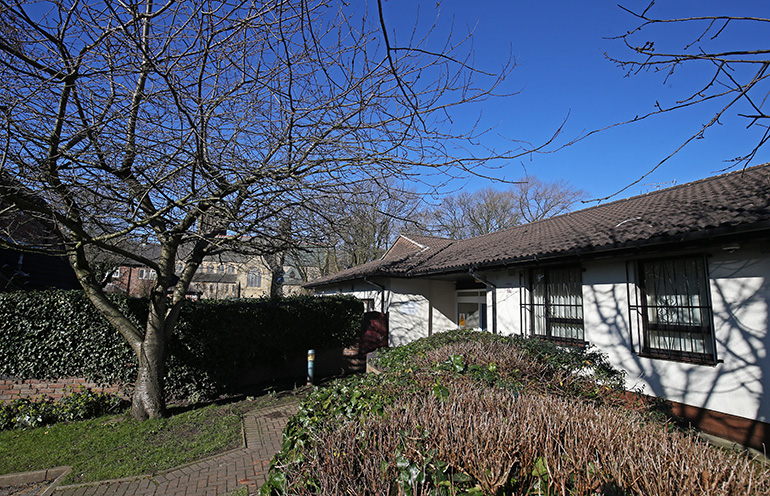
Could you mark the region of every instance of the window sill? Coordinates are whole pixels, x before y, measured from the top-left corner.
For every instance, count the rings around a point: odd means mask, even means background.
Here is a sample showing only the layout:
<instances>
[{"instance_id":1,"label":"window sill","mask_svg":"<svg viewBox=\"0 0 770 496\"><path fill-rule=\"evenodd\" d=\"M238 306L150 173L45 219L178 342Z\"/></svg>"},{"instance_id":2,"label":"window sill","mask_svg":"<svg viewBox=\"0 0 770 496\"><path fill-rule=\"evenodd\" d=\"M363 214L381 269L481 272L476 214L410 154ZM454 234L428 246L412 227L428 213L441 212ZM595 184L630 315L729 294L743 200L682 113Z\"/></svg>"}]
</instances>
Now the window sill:
<instances>
[{"instance_id":1,"label":"window sill","mask_svg":"<svg viewBox=\"0 0 770 496\"><path fill-rule=\"evenodd\" d=\"M539 335L535 335L532 337L553 343L560 346L566 346L576 348L586 348L589 344L587 341L574 339L551 337Z\"/></svg>"},{"instance_id":2,"label":"window sill","mask_svg":"<svg viewBox=\"0 0 770 496\"><path fill-rule=\"evenodd\" d=\"M723 361L716 360L711 356L684 355L672 353L643 352L636 355L645 358L685 363L715 367Z\"/></svg>"}]
</instances>

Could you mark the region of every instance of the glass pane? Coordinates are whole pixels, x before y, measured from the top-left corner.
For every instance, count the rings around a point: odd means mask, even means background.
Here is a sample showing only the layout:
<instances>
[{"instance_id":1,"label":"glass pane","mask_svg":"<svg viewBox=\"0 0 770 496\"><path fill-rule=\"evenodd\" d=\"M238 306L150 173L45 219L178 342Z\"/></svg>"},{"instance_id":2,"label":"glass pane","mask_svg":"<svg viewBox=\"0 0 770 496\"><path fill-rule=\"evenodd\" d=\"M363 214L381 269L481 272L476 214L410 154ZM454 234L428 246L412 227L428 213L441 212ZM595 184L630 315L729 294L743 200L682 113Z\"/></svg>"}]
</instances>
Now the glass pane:
<instances>
[{"instance_id":1,"label":"glass pane","mask_svg":"<svg viewBox=\"0 0 770 496\"><path fill-rule=\"evenodd\" d=\"M560 323L553 323L551 326L551 336L556 337L570 339L583 340L583 326L578 324Z\"/></svg>"},{"instance_id":2,"label":"glass pane","mask_svg":"<svg viewBox=\"0 0 770 496\"><path fill-rule=\"evenodd\" d=\"M644 276L647 289L648 318L651 323L661 324L701 326L705 321L704 307L705 297L705 281L702 261L695 259L680 259L645 264Z\"/></svg>"},{"instance_id":3,"label":"glass pane","mask_svg":"<svg viewBox=\"0 0 770 496\"><path fill-rule=\"evenodd\" d=\"M580 268L538 270L532 273L532 296L533 316L532 328L533 334L558 338L584 340L582 298L582 274Z\"/></svg>"},{"instance_id":4,"label":"glass pane","mask_svg":"<svg viewBox=\"0 0 770 496\"><path fill-rule=\"evenodd\" d=\"M643 263L642 275L646 293L647 343L650 348L675 352L713 354L707 293L708 287L704 261L700 258L684 258Z\"/></svg>"},{"instance_id":5,"label":"glass pane","mask_svg":"<svg viewBox=\"0 0 770 496\"><path fill-rule=\"evenodd\" d=\"M458 326L468 328L479 328L480 322L479 303L458 303Z\"/></svg>"}]
</instances>

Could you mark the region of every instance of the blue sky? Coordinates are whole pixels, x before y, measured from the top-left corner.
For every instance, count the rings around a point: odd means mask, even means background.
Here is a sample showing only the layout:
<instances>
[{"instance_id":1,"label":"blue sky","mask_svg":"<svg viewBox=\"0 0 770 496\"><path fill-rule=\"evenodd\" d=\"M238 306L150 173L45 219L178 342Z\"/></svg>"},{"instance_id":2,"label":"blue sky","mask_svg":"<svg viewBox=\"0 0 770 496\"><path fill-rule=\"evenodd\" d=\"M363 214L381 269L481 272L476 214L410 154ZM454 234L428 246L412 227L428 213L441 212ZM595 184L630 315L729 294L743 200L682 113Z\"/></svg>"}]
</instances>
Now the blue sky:
<instances>
[{"instance_id":1,"label":"blue sky","mask_svg":"<svg viewBox=\"0 0 770 496\"><path fill-rule=\"evenodd\" d=\"M639 24L635 18L618 7L614 0L536 2L477 0L445 0L436 11L436 3L408 0L388 0L384 5L389 32L398 39L405 39L415 23L415 5L419 5L421 22L433 22L438 11L440 30L454 22L455 33L474 31L475 66L494 71L512 54L517 65L506 79L501 92L519 92L514 96L494 99L461 114L465 119L475 119L480 111L485 123L496 128L483 139L486 147L509 148L506 137L537 143L547 139L569 115L559 144L563 144L580 135L651 111L656 101L667 104L690 95L696 85L704 85L710 74L705 66L679 72L665 83L662 74L645 73L630 77L605 57L605 52L621 56L632 56L621 41L604 39L624 33ZM604 131L549 155L536 155L506 164L500 172L507 179L514 179L528 173L549 181L564 179L593 198L611 195L636 180L683 143L721 108L712 105L661 116ZM696 140L645 179L613 198L632 196L672 182L679 184L720 173L728 165L725 161L750 150L758 138L757 130L746 130L746 122L732 113L716 128L707 132L705 139ZM658 2L651 12L663 18L720 14L770 17L770 1L741 1L735 2L679 0L672 2ZM719 40L732 48L767 48L768 33L753 28L727 29ZM663 33L656 41L656 48L666 42L679 51L695 35L680 31ZM629 9L643 11L650 1L631 0L622 4ZM490 184L475 178L462 185L471 190ZM751 164L758 164L770 160L770 152L761 152Z\"/></svg>"}]
</instances>

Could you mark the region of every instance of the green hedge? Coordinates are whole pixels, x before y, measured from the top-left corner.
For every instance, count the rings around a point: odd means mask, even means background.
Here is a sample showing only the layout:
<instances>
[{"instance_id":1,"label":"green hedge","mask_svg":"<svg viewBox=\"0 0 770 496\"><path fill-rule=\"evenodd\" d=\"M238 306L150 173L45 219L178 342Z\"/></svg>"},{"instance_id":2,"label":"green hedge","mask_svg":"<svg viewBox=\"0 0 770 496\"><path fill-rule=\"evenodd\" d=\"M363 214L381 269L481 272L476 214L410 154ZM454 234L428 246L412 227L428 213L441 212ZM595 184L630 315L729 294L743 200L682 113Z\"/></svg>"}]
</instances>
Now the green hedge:
<instances>
[{"instance_id":1,"label":"green hedge","mask_svg":"<svg viewBox=\"0 0 770 496\"><path fill-rule=\"evenodd\" d=\"M358 338L363 310L362 304L355 299L343 297L321 298L298 296L280 299L239 300L184 302L177 327L171 339L167 364L166 391L170 397L191 398L211 397L231 390L242 371L256 364L278 365L291 356L311 348L324 349L352 345ZM135 379L136 360L128 344L100 315L81 291L0 292L0 374L23 379L42 379L75 376L84 377L97 383L126 384ZM135 323L146 322L147 300L113 296L114 300Z\"/></svg>"},{"instance_id":2,"label":"green hedge","mask_svg":"<svg viewBox=\"0 0 770 496\"><path fill-rule=\"evenodd\" d=\"M177 397L195 398L197 394L206 397L215 396L222 388L236 383L240 374L245 370L256 365L280 365L292 357L304 355L308 349L320 350L352 345L357 341L360 332L363 307L361 302L349 297L325 297L296 296L279 299L207 301L186 304L182 310L176 332L171 339L166 388Z\"/></svg>"},{"instance_id":3,"label":"green hedge","mask_svg":"<svg viewBox=\"0 0 770 496\"><path fill-rule=\"evenodd\" d=\"M48 379L62 377L85 377L98 383L124 384L134 380L136 368L135 356L126 342L101 316L82 291L20 291L0 294L0 375L8 375L23 379ZM113 301L137 324L146 320L147 306L143 300L113 297Z\"/></svg>"}]
</instances>

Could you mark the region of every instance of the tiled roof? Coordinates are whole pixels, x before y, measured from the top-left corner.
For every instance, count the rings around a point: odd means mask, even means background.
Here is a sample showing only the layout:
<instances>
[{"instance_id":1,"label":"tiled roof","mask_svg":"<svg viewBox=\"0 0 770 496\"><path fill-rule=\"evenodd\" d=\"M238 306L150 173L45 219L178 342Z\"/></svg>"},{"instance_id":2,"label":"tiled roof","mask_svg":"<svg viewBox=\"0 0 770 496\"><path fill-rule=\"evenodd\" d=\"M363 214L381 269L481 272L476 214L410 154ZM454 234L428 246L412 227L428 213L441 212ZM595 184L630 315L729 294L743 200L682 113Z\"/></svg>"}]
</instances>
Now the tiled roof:
<instances>
[{"instance_id":1,"label":"tiled roof","mask_svg":"<svg viewBox=\"0 0 770 496\"><path fill-rule=\"evenodd\" d=\"M596 206L477 237L452 242L443 247L405 256L397 260L372 262L311 282L309 287L378 275L408 276L457 271L469 268L521 263L536 259L566 257L575 255L607 252L632 246L673 243L698 237L706 238L723 232L738 233L758 229L770 230L770 163Z\"/></svg>"},{"instance_id":2,"label":"tiled roof","mask_svg":"<svg viewBox=\"0 0 770 496\"><path fill-rule=\"evenodd\" d=\"M395 260L400 259L406 256L433 249L434 250L442 249L454 241L450 239L413 234L401 234L388 251L382 257L383 260Z\"/></svg>"}]
</instances>

